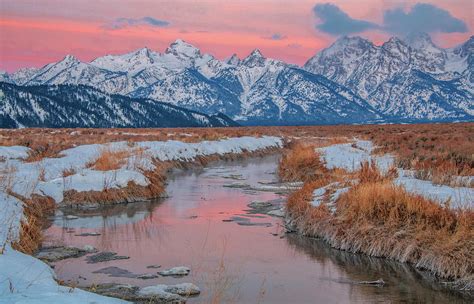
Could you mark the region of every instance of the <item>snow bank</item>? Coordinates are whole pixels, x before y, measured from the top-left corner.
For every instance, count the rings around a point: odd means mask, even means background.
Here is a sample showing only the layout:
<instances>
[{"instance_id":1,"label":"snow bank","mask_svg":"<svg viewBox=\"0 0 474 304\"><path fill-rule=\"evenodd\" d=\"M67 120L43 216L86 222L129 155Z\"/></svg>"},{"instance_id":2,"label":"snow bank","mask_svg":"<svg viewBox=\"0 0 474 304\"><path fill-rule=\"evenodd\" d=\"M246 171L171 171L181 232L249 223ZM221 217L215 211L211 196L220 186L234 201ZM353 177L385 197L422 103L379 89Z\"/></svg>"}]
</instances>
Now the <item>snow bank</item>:
<instances>
[{"instance_id":1,"label":"snow bank","mask_svg":"<svg viewBox=\"0 0 474 304\"><path fill-rule=\"evenodd\" d=\"M142 173L125 169L106 171L100 171L85 169L81 173L62 178L57 178L47 182L39 182L34 192L35 193L52 197L57 202L63 202L63 192L70 190L75 190L79 192L86 191L102 191L106 189L119 188L126 187L129 181L134 181L137 185L145 186L149 184L146 178Z\"/></svg>"},{"instance_id":2,"label":"snow bank","mask_svg":"<svg viewBox=\"0 0 474 304\"><path fill-rule=\"evenodd\" d=\"M231 153L241 153L245 151L253 152L268 148L282 147L282 138L265 136L259 138L246 136L215 141L205 141L197 143L188 143L177 141L152 141L138 142L131 146L126 142L117 142L106 144L99 144L83 145L62 151L59 158L45 158L39 162L25 163L15 157L12 151L17 151L21 157L28 150L16 149L9 149L8 160L0 163L0 169L13 168L12 179L12 191L29 198L33 193L50 196L59 204L63 199L63 192L68 190L85 191L101 191L107 188L123 188L131 181L142 186L148 185L148 181L141 171L154 169L153 159L164 161L172 160L193 161L199 156L220 155ZM137 150L143 151L139 156L135 155L128 158L126 163L121 169L110 171L98 171L86 168L87 164L97 159L104 150L112 151ZM62 177L65 170L76 172L72 176Z\"/></svg>"},{"instance_id":3,"label":"snow bank","mask_svg":"<svg viewBox=\"0 0 474 304\"><path fill-rule=\"evenodd\" d=\"M29 148L22 146L0 146L0 160L17 159L24 159L28 157L28 153L30 150Z\"/></svg>"},{"instance_id":4,"label":"snow bank","mask_svg":"<svg viewBox=\"0 0 474 304\"><path fill-rule=\"evenodd\" d=\"M322 205L320 204L326 203L326 205L333 214L336 210L335 202L336 203L340 196L350 190L350 187L340 187L342 183L334 182L320 188L316 188L313 192L313 198L310 204L316 207ZM325 202L325 197L329 194L328 200Z\"/></svg>"},{"instance_id":5,"label":"snow bank","mask_svg":"<svg viewBox=\"0 0 474 304\"><path fill-rule=\"evenodd\" d=\"M14 197L1 192L0 193L0 252L7 243L18 239L20 232L21 220L23 217L23 204L21 201Z\"/></svg>"},{"instance_id":6,"label":"snow bank","mask_svg":"<svg viewBox=\"0 0 474 304\"><path fill-rule=\"evenodd\" d=\"M360 164L364 162L375 162L381 171L385 172L392 167L394 163L394 159L392 155L376 156L371 155L373 148L372 141L357 140L353 143L337 144L317 149L317 151L321 153L322 158L325 162L327 168L331 169L336 168L342 168L351 172L356 171L360 169Z\"/></svg>"},{"instance_id":7,"label":"snow bank","mask_svg":"<svg viewBox=\"0 0 474 304\"><path fill-rule=\"evenodd\" d=\"M404 170L399 170L399 177L393 182L396 184L404 187L409 192L421 195L442 204L448 202L451 208L463 208L465 207L474 208L474 188L462 187L454 187L443 185L436 185L429 181L417 179L404 172Z\"/></svg>"},{"instance_id":8,"label":"snow bank","mask_svg":"<svg viewBox=\"0 0 474 304\"><path fill-rule=\"evenodd\" d=\"M205 141L198 143L186 143L177 141L157 142L139 142L130 147L127 142L120 142L105 144L84 145L62 151L59 158L46 158L37 162L25 163L21 160L28 157L28 147L0 147L0 169L4 174L9 183L0 187L0 249L4 249L0 257L0 303L127 303L120 300L104 297L77 289L59 286L54 279L54 273L49 266L37 259L13 250L8 243L19 238L20 226L23 215L23 203L14 197L6 194L5 188L29 198L34 193L52 197L58 203L62 202L64 192L69 190L84 191L101 191L105 189L125 187L131 181L145 187L149 182L143 174L142 169L154 170L152 159L192 161L198 157L216 154L241 153L245 151L252 152L268 148L282 147L281 138L264 136L259 138L249 137L233 138L216 141ZM98 171L87 168L87 164L97 159L104 149L111 151L139 149L144 152L140 157L134 156L128 158L126 164L120 169L108 171ZM65 177L63 173L66 170L75 173ZM172 287L179 290L187 286L177 285Z\"/></svg>"},{"instance_id":9,"label":"snow bank","mask_svg":"<svg viewBox=\"0 0 474 304\"><path fill-rule=\"evenodd\" d=\"M353 143L341 144L337 144L317 149L321 154L327 168L342 168L351 172L360 169L360 163L366 161L373 162L375 161L378 167L382 172L386 172L394 163L394 159L392 155L375 156L370 154L374 149L371 141L357 140ZM474 188L462 187L452 187L444 185L434 185L431 181L427 181L414 178L412 172L406 170L398 169L398 178L394 180L395 184L402 186L409 192L421 195L442 204L449 201L452 208L465 207L474 207ZM321 202L322 196L317 192L314 196L313 204L318 206ZM322 191L326 189L321 188L314 191Z\"/></svg>"},{"instance_id":10,"label":"snow bank","mask_svg":"<svg viewBox=\"0 0 474 304\"><path fill-rule=\"evenodd\" d=\"M91 293L78 289L73 289L58 285L54 279L55 275L53 271L48 265L37 259L14 250L9 245L0 257L0 303L29 303L33 304L48 303L65 303L78 304L89 303L120 304L128 302Z\"/></svg>"}]
</instances>

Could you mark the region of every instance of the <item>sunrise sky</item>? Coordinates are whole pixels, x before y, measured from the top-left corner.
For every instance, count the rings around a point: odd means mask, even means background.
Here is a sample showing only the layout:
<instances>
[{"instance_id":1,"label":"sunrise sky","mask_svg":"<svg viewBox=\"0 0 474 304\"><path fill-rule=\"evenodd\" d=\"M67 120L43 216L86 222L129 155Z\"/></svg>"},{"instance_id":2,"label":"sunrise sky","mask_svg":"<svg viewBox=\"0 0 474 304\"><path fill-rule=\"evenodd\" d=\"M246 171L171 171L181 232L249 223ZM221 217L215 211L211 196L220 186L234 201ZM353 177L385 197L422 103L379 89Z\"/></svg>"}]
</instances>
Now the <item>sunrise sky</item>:
<instances>
[{"instance_id":1,"label":"sunrise sky","mask_svg":"<svg viewBox=\"0 0 474 304\"><path fill-rule=\"evenodd\" d=\"M472 35L474 26L474 0L403 1L399 0L341 0L327 1L305 0L242 0L238 1L214 0L175 0L169 1L145 0L0 0L0 69L12 72L23 67L39 67L47 63L60 60L67 54L72 54L85 62L106 54L121 54L146 46L161 53L175 39L180 38L221 59L229 57L233 52L243 58L255 48L259 48L265 56L284 60L293 63L302 64L319 50L326 47L341 35L359 35L380 43L394 35L404 36L408 31L422 30L430 33L437 44L444 47L452 47L466 40Z\"/></svg>"}]
</instances>

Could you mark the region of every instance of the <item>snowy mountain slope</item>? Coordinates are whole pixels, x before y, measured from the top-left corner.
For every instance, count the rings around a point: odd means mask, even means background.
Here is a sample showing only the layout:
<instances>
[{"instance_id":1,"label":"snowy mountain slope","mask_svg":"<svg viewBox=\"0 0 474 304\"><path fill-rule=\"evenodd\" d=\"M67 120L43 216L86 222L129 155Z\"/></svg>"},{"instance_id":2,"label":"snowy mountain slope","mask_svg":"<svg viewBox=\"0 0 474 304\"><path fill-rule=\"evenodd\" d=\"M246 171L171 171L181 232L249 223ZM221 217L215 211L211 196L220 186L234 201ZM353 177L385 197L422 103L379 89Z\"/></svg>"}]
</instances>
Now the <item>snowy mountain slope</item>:
<instances>
[{"instance_id":1,"label":"snowy mountain slope","mask_svg":"<svg viewBox=\"0 0 474 304\"><path fill-rule=\"evenodd\" d=\"M325 124L336 123L369 122L382 118L377 112L362 99L355 95L349 90L323 77L309 73L296 66L287 64L281 61L265 58L259 50L254 50L250 55L231 67L227 67L213 78L224 87L238 96L241 104L240 113L233 117L237 120L250 124L302 124L321 123Z\"/></svg>"},{"instance_id":2,"label":"snowy mountain slope","mask_svg":"<svg viewBox=\"0 0 474 304\"><path fill-rule=\"evenodd\" d=\"M223 114L213 115L207 115L148 99L135 99L124 96L107 94L90 87L79 85L46 85L26 87L0 82L0 127L6 128L27 127L209 127L235 126L237 124Z\"/></svg>"},{"instance_id":3,"label":"snowy mountain slope","mask_svg":"<svg viewBox=\"0 0 474 304\"><path fill-rule=\"evenodd\" d=\"M177 40L168 47L163 54L145 48L123 55L109 55L98 58L89 63L80 61L72 56L67 56L59 62L50 64L36 71L31 70L19 71L18 75L9 75L12 82L23 85L59 84L90 85L107 93L124 95L136 98L149 98L209 114L220 112L245 122L284 123L288 119L293 123L345 123L371 121L382 118L366 102L336 83L331 83L331 89L327 89L321 82L321 77L309 77L307 72L281 61L265 58L258 49L242 60L234 55L226 61L220 61L208 54L202 54L199 49L181 40ZM296 92L291 92L290 81L277 83L277 79L287 78L289 74L296 75L295 79L305 79L306 90L300 85ZM292 81L291 86L297 85ZM315 88L314 92L308 88Z\"/></svg>"},{"instance_id":4,"label":"snowy mountain slope","mask_svg":"<svg viewBox=\"0 0 474 304\"><path fill-rule=\"evenodd\" d=\"M389 118L397 118L436 120L446 120L473 115L474 100L473 89L474 79L472 75L474 58L473 37L461 46L451 49L443 49L436 46L427 34L421 33L414 33L402 39L393 37L379 47L369 41L359 37L345 37L341 38L328 48L322 51L307 61L303 68L313 73L322 75L338 83L347 87L365 99L369 104Z\"/></svg>"},{"instance_id":5,"label":"snowy mountain slope","mask_svg":"<svg viewBox=\"0 0 474 304\"><path fill-rule=\"evenodd\" d=\"M154 83L146 87L142 87L130 93L129 96L144 98L149 98L166 102L184 107L190 109L207 113L211 113L222 112L231 116L239 112L240 106L240 102L238 98L215 81L207 78L194 69L186 69L182 71L175 73L164 79L161 79Z\"/></svg>"},{"instance_id":6,"label":"snowy mountain slope","mask_svg":"<svg viewBox=\"0 0 474 304\"><path fill-rule=\"evenodd\" d=\"M427 34L414 34L402 39L394 37L379 47L360 37L343 37L308 61L303 68L280 61L264 57L258 48L242 60L235 55L221 62L211 55L202 53L199 49L179 38L162 53L145 48L123 55L106 55L89 62L82 62L69 55L62 60L39 69L24 69L12 74L0 74L1 80L21 85L66 84L89 85L111 94L119 94L135 98L152 99L210 114L221 112L246 124L363 123L395 119L399 121L471 119L469 115L473 115L474 73L473 38L456 48L446 50L435 46Z\"/></svg>"},{"instance_id":7,"label":"snowy mountain slope","mask_svg":"<svg viewBox=\"0 0 474 304\"><path fill-rule=\"evenodd\" d=\"M382 83L368 98L379 101L379 109L384 113L389 113L395 117L404 118L409 117L413 119L425 120L440 119L447 117L450 119L459 119L464 120L474 118L468 114L474 113L474 96L467 91L461 90L455 80L449 81L438 80L426 73L416 70L410 70L394 75L390 80Z\"/></svg>"}]
</instances>

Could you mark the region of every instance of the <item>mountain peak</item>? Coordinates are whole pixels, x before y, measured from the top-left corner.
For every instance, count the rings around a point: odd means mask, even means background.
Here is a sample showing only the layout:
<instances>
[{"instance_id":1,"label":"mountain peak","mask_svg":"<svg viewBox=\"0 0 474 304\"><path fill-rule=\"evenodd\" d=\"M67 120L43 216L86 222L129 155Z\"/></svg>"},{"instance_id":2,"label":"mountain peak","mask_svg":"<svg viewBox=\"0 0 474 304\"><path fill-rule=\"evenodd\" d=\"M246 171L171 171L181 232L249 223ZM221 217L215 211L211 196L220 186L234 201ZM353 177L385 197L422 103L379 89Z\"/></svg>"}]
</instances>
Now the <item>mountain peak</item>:
<instances>
[{"instance_id":1,"label":"mountain peak","mask_svg":"<svg viewBox=\"0 0 474 304\"><path fill-rule=\"evenodd\" d=\"M374 46L373 43L361 37L357 36L353 36L351 37L347 36L343 36L337 40L327 48L320 52L316 55L308 60L307 64L311 64L311 61L316 60L321 56L326 57L338 56L336 57L344 56L353 56L354 54L358 57L365 52Z\"/></svg>"},{"instance_id":2,"label":"mountain peak","mask_svg":"<svg viewBox=\"0 0 474 304\"><path fill-rule=\"evenodd\" d=\"M153 54L154 52L147 47L143 47L143 48L136 50L138 51L133 52L133 54L132 58L139 61L143 63L148 63L153 64L155 60Z\"/></svg>"},{"instance_id":3,"label":"mountain peak","mask_svg":"<svg viewBox=\"0 0 474 304\"><path fill-rule=\"evenodd\" d=\"M231 57L225 60L226 63L232 65L238 65L241 61L239 57L234 53Z\"/></svg>"},{"instance_id":4,"label":"mountain peak","mask_svg":"<svg viewBox=\"0 0 474 304\"><path fill-rule=\"evenodd\" d=\"M398 37L394 36L387 41L382 44L381 48L385 50L402 49L408 49L408 45L402 40Z\"/></svg>"},{"instance_id":5,"label":"mountain peak","mask_svg":"<svg viewBox=\"0 0 474 304\"><path fill-rule=\"evenodd\" d=\"M255 49L241 62L245 65L249 67L262 66L264 66L266 58L263 55L258 49Z\"/></svg>"},{"instance_id":6,"label":"mountain peak","mask_svg":"<svg viewBox=\"0 0 474 304\"><path fill-rule=\"evenodd\" d=\"M387 45L394 44L404 44L404 41L400 39L400 38L396 36L391 36L393 37L390 37L388 41L387 41L382 45L389 44Z\"/></svg>"},{"instance_id":7,"label":"mountain peak","mask_svg":"<svg viewBox=\"0 0 474 304\"><path fill-rule=\"evenodd\" d=\"M149 48L145 46L145 47L142 48L137 50L135 53L137 54L141 54L148 55L152 52Z\"/></svg>"},{"instance_id":8,"label":"mountain peak","mask_svg":"<svg viewBox=\"0 0 474 304\"><path fill-rule=\"evenodd\" d=\"M430 35L424 32L413 32L409 34L403 39L405 43L406 43L411 47L415 49L437 48L435 44L432 41Z\"/></svg>"},{"instance_id":9,"label":"mountain peak","mask_svg":"<svg viewBox=\"0 0 474 304\"><path fill-rule=\"evenodd\" d=\"M460 54L462 57L471 56L474 52L474 36L470 36L470 38L460 45L452 49L456 52L454 53L456 53Z\"/></svg>"},{"instance_id":10,"label":"mountain peak","mask_svg":"<svg viewBox=\"0 0 474 304\"><path fill-rule=\"evenodd\" d=\"M338 44L349 44L365 42L369 42L369 41L359 36L347 36L345 35L338 39L337 39L335 43Z\"/></svg>"},{"instance_id":11,"label":"mountain peak","mask_svg":"<svg viewBox=\"0 0 474 304\"><path fill-rule=\"evenodd\" d=\"M57 62L60 66L72 66L80 62L75 56L69 54L65 56L61 61Z\"/></svg>"},{"instance_id":12,"label":"mountain peak","mask_svg":"<svg viewBox=\"0 0 474 304\"><path fill-rule=\"evenodd\" d=\"M79 60L74 56L70 54L66 55L61 61L62 62L72 63L79 62Z\"/></svg>"},{"instance_id":13,"label":"mountain peak","mask_svg":"<svg viewBox=\"0 0 474 304\"><path fill-rule=\"evenodd\" d=\"M177 39L176 41L170 44L170 45L165 51L166 54L172 54L176 56L185 55L183 56L190 57L198 57L200 54L200 50L194 46L188 43L181 39Z\"/></svg>"},{"instance_id":14,"label":"mountain peak","mask_svg":"<svg viewBox=\"0 0 474 304\"><path fill-rule=\"evenodd\" d=\"M259 57L264 58L264 57L260 50L258 49L254 49L250 54L248 57Z\"/></svg>"}]
</instances>

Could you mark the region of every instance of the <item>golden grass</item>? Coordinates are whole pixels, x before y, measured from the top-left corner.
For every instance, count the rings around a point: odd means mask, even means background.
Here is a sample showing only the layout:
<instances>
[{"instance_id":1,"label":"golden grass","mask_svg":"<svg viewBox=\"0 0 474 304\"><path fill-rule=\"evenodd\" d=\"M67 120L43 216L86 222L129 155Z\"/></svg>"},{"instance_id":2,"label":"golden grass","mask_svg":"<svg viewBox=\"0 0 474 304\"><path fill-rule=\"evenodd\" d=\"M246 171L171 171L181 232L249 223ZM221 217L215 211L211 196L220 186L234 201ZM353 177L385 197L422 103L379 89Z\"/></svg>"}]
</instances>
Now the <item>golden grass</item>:
<instances>
[{"instance_id":1,"label":"golden grass","mask_svg":"<svg viewBox=\"0 0 474 304\"><path fill-rule=\"evenodd\" d=\"M129 150L120 150L114 151L109 148L105 148L101 150L99 155L97 159L87 165L87 167L95 170L104 171L116 170L121 168L122 166L126 164L128 157L133 153Z\"/></svg>"},{"instance_id":2,"label":"golden grass","mask_svg":"<svg viewBox=\"0 0 474 304\"><path fill-rule=\"evenodd\" d=\"M315 151L315 145L302 143L299 141L291 144L286 153L282 157L282 159L279 164L278 173L281 180L288 181L308 181L313 180L324 175L327 171L321 162L319 156Z\"/></svg>"},{"instance_id":3,"label":"golden grass","mask_svg":"<svg viewBox=\"0 0 474 304\"><path fill-rule=\"evenodd\" d=\"M171 163L161 162L155 162L155 170L151 171L144 171L143 173L147 178L150 183L146 186L138 185L131 180L125 188L110 188L106 186L103 191L90 191L78 192L74 190L71 190L64 192L63 204L69 206L78 206L90 204L109 204L128 203L146 200L163 196L165 192L165 188L166 174L171 167Z\"/></svg>"},{"instance_id":4,"label":"golden grass","mask_svg":"<svg viewBox=\"0 0 474 304\"><path fill-rule=\"evenodd\" d=\"M204 156L199 156L193 161L163 161L153 160L155 170L141 170L149 182L147 186L142 186L130 181L126 187L120 188L114 188L108 187L105 183L103 191L88 191L78 192L74 190L69 190L64 193L63 204L67 206L74 206L78 207L82 205L95 204L111 204L128 203L163 197L165 194L165 186L167 175L173 168L185 169L195 167L202 167L212 161L225 160L233 160L251 157L259 157L270 153L274 153L279 148L268 148L253 152L245 151L239 154L231 153L221 155L217 154ZM99 168L109 168L106 170L112 170L117 169L123 165L122 160L125 156L121 154L116 157L109 158L109 152L106 157L99 156L100 162L95 161L91 163L91 167L97 170L97 163L101 164ZM130 150L126 153L133 153Z\"/></svg>"},{"instance_id":5,"label":"golden grass","mask_svg":"<svg viewBox=\"0 0 474 304\"><path fill-rule=\"evenodd\" d=\"M24 213L24 219L21 223L20 237L18 241L12 243L12 247L17 250L27 254L33 254L38 248L42 241L42 235L43 225L46 218L47 214L52 213L56 207L55 203L51 198L42 196L34 195L29 199L10 193L12 195L23 201Z\"/></svg>"},{"instance_id":6,"label":"golden grass","mask_svg":"<svg viewBox=\"0 0 474 304\"><path fill-rule=\"evenodd\" d=\"M353 174L348 174L342 171L329 170L325 175L306 182L302 189L291 194L288 200L287 208L290 225L302 234L322 238L335 248L381 257L386 257L402 262L408 262L419 268L426 269L440 277L459 281L468 289L474 288L474 212L470 210L454 210L442 206L421 196L408 193L401 187L396 186L391 182L397 171L391 170L386 174L381 174L374 164L363 163L359 171ZM336 201L337 210L335 214L331 214L324 204L317 207L310 206L314 190L336 180L344 180L344 178L354 178L360 181ZM283 157L282 162L287 160Z\"/></svg>"},{"instance_id":7,"label":"golden grass","mask_svg":"<svg viewBox=\"0 0 474 304\"><path fill-rule=\"evenodd\" d=\"M213 128L139 129L49 129L41 128L13 130L0 129L0 145L4 146L19 145L30 147L32 151L28 161L35 161L47 157L60 157L60 151L78 145L119 141L125 141L131 143L139 141L148 141L179 140L187 142L195 142L203 140L214 140L229 137L270 135L291 138L307 139L314 141L318 138L332 138L341 142L348 138L356 137L371 140L379 147L377 151L381 153L393 153L397 158L397 165L407 169L419 170L419 176L439 183L455 185L459 180L453 180L452 175L469 176L474 175L474 123L458 123L452 124L381 125L368 125L352 126L348 125L330 126L263 127Z\"/></svg>"},{"instance_id":8,"label":"golden grass","mask_svg":"<svg viewBox=\"0 0 474 304\"><path fill-rule=\"evenodd\" d=\"M343 232L336 238L336 243L348 250L359 251L375 256L387 257L404 262L409 262L418 267L430 270L441 277L454 279L465 278L473 274L474 270L474 212L466 210L452 210L417 195L411 194L387 181L361 183L342 196L337 205L337 220Z\"/></svg>"}]
</instances>

